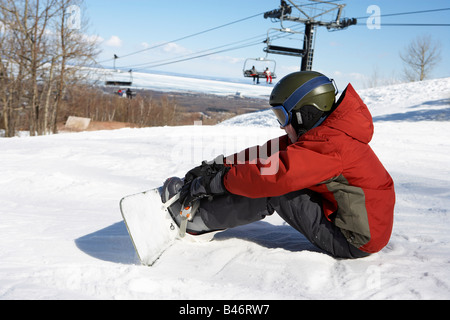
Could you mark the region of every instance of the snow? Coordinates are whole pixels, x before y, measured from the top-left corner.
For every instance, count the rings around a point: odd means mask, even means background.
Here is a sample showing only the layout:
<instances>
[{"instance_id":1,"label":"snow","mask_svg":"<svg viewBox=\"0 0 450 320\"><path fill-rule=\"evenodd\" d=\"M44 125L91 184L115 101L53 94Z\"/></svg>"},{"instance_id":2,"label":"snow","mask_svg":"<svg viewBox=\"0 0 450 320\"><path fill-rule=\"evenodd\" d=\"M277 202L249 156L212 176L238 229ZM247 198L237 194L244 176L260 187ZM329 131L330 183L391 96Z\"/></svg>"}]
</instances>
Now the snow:
<instances>
[{"instance_id":1,"label":"snow","mask_svg":"<svg viewBox=\"0 0 450 320\"><path fill-rule=\"evenodd\" d=\"M241 150L282 134L270 112L260 112L237 117L217 126L162 127L62 134L50 136L0 139L0 299L182 299L383 299L450 299L450 121L449 114L450 78L362 90L360 94L369 105L375 119L375 135L371 145L394 179L397 193L394 228L390 244L381 252L359 260L336 260L320 252L301 235L275 215L260 222L219 233L214 241L206 243L181 242L170 248L152 268L140 266L121 217L118 204L123 196L157 187L169 176L180 176L202 160ZM228 88L223 84L222 95L237 90L247 95L248 86L233 84ZM210 87L203 82L205 92L221 91L213 80ZM198 81L184 79L185 83L197 88Z\"/></svg>"}]
</instances>

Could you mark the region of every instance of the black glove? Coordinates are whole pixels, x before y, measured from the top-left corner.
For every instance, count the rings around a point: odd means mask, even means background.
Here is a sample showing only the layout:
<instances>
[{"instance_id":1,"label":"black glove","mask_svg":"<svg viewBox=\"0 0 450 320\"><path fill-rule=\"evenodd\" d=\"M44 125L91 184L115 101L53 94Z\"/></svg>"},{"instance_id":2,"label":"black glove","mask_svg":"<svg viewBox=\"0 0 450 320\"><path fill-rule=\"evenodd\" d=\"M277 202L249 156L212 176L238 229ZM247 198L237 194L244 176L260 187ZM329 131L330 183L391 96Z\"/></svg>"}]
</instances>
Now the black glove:
<instances>
[{"instance_id":1,"label":"black glove","mask_svg":"<svg viewBox=\"0 0 450 320\"><path fill-rule=\"evenodd\" d=\"M206 176L213 175L221 170L224 166L224 156L220 155L213 160L208 162L207 161L203 161L201 165L191 170L185 175L185 180L184 178L185 184L186 184L193 181L194 179L198 177L202 177Z\"/></svg>"},{"instance_id":2,"label":"black glove","mask_svg":"<svg viewBox=\"0 0 450 320\"><path fill-rule=\"evenodd\" d=\"M186 181L180 192L180 201L183 205L183 207L190 207L194 201L207 197L211 196L220 195L226 194L228 192L224 186L223 179L226 174L231 169L222 165L220 168L216 167L217 170L208 174L204 174L203 176L199 176L190 181Z\"/></svg>"}]
</instances>

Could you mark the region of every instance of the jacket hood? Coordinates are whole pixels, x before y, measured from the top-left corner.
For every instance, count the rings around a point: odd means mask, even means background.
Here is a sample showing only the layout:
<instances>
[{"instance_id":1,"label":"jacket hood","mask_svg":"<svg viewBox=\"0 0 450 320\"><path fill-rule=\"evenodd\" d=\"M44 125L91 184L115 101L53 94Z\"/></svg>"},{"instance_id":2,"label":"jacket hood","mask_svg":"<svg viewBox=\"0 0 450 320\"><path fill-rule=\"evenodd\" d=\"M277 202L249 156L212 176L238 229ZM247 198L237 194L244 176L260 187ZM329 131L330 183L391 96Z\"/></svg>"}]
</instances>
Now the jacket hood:
<instances>
[{"instance_id":1,"label":"jacket hood","mask_svg":"<svg viewBox=\"0 0 450 320\"><path fill-rule=\"evenodd\" d=\"M351 84L349 84L342 94L337 107L324 122L322 126L330 127L341 131L353 138L361 142L368 144L372 139L374 131L373 120L369 110Z\"/></svg>"}]
</instances>

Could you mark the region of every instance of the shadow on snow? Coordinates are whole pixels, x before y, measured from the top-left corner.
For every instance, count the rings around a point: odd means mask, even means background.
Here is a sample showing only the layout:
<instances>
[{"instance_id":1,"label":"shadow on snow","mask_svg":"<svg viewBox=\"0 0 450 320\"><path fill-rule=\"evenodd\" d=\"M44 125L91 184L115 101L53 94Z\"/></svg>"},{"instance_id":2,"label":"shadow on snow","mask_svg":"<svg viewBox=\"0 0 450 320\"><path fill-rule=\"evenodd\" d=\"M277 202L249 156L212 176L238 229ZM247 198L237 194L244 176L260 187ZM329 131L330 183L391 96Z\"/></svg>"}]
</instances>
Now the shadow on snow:
<instances>
[{"instance_id":1,"label":"shadow on snow","mask_svg":"<svg viewBox=\"0 0 450 320\"><path fill-rule=\"evenodd\" d=\"M403 113L396 113L378 116L373 118L373 122L382 121L409 121L413 122L418 121L450 121L450 106L448 108L436 109L431 109L434 107L446 106L450 104L450 98L446 99L443 99L431 101L426 102L422 104L410 107L410 109L421 108L421 110L410 111ZM423 109L423 107L429 107L429 109Z\"/></svg>"},{"instance_id":2,"label":"shadow on snow","mask_svg":"<svg viewBox=\"0 0 450 320\"><path fill-rule=\"evenodd\" d=\"M248 225L226 230L215 235L214 241L224 241L228 239L241 239L252 242L270 249L279 248L294 252L305 251L321 252L317 248L312 245L306 238L293 228L287 225L276 226L263 221L259 221ZM140 264L139 260L135 251L124 222L119 222L110 226L79 238L75 240L76 246L85 253L97 259L116 263L127 264Z\"/></svg>"}]
</instances>

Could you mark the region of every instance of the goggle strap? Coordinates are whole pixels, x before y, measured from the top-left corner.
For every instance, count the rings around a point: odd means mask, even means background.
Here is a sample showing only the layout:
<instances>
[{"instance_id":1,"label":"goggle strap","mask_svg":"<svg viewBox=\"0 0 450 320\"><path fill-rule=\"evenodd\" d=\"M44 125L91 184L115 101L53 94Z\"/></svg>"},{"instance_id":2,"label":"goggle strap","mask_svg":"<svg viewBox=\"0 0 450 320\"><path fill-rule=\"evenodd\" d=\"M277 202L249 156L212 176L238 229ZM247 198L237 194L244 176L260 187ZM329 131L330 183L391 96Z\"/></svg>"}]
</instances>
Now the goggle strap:
<instances>
[{"instance_id":1,"label":"goggle strap","mask_svg":"<svg viewBox=\"0 0 450 320\"><path fill-rule=\"evenodd\" d=\"M283 105L287 112L291 112L294 107L308 94L315 89L323 85L332 83L328 77L324 76L320 76L310 80L304 84L292 93L290 97L287 99Z\"/></svg>"}]
</instances>

